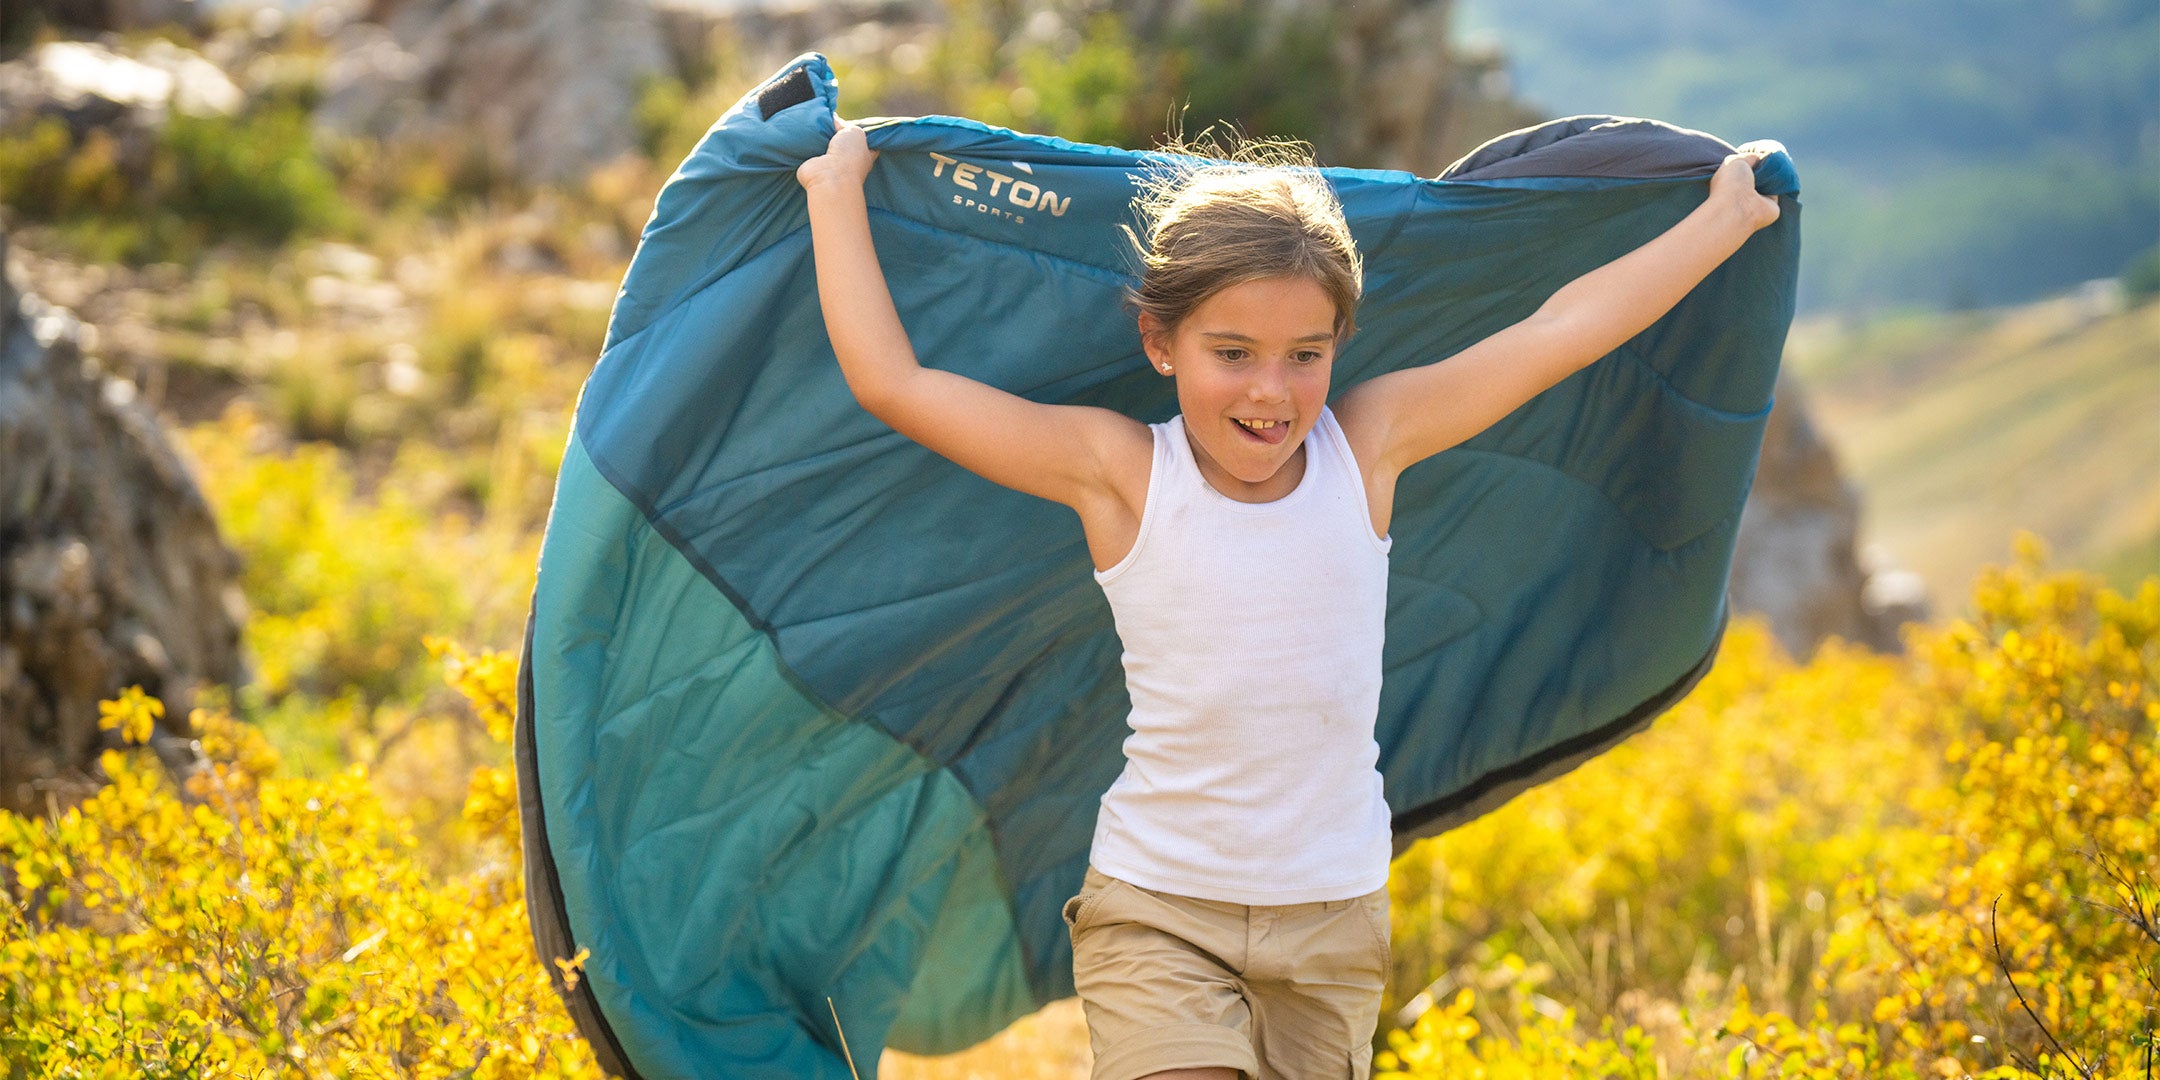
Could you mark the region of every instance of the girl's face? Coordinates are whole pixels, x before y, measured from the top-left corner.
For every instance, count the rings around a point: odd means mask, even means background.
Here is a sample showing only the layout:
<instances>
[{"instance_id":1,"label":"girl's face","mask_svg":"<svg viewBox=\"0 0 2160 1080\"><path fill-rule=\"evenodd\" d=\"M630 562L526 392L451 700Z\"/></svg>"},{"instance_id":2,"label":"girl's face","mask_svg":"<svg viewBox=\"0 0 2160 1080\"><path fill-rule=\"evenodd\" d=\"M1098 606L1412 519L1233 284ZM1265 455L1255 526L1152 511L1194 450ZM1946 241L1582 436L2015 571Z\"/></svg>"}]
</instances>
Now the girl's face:
<instances>
[{"instance_id":1,"label":"girl's face","mask_svg":"<svg viewBox=\"0 0 2160 1080\"><path fill-rule=\"evenodd\" d=\"M1302 444L1327 398L1336 344L1337 307L1319 283L1305 277L1276 277L1238 283L1207 297L1169 334L1151 316L1141 315L1142 340L1155 369L1174 378L1186 428L1202 474L1218 492L1243 502L1270 502L1294 491L1303 474Z\"/></svg>"}]
</instances>

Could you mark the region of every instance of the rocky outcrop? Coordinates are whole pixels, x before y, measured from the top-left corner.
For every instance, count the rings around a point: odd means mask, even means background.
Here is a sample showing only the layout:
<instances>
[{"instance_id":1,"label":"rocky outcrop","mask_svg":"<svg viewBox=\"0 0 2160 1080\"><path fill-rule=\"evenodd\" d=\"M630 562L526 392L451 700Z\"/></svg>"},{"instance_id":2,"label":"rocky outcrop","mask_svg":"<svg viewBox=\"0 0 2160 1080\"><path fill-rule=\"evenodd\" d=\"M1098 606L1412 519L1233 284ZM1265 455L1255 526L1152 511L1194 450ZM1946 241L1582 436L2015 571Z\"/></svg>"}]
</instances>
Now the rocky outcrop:
<instances>
[{"instance_id":1,"label":"rocky outcrop","mask_svg":"<svg viewBox=\"0 0 2160 1080\"><path fill-rule=\"evenodd\" d=\"M1735 612L1765 615L1784 650L1804 661L1824 639L1833 635L1883 652L1900 651L1899 625L1927 618L1927 601L1915 575L1891 567L1878 552L1857 547L1860 495L1842 476L1834 453L1810 420L1802 391L1792 375L1780 373L1754 484L1743 511L1730 580L1730 593Z\"/></svg>"},{"instance_id":2,"label":"rocky outcrop","mask_svg":"<svg viewBox=\"0 0 2160 1080\"><path fill-rule=\"evenodd\" d=\"M1312 88L1335 109L1327 130L1316 135L1322 160L1433 175L1474 146L1484 134L1530 125L1544 118L1514 100L1500 53L1460 48L1451 41L1452 0L1366 0L1322 6L1272 0L1239 8L1253 24L1251 36L1260 54L1245 58L1252 64L1268 64L1267 54L1302 31L1324 31L1336 84ZM655 0L677 71L693 71L702 61L695 53L714 40L726 40L740 70L772 70L803 51L818 50L841 56L924 55L924 43L944 31L947 17L939 5L919 0L840 0L818 4L751 0L718 8L688 0ZM1120 17L1131 40L1146 43L1174 42L1223 9L1197 0L1108 0L1099 7ZM1005 45L1078 40L1077 16L1054 5L1022 6L988 19L992 34L1011 33ZM952 103L887 86L883 109L909 114L952 109Z\"/></svg>"},{"instance_id":3,"label":"rocky outcrop","mask_svg":"<svg viewBox=\"0 0 2160 1080\"><path fill-rule=\"evenodd\" d=\"M490 166L529 181L567 181L634 148L635 109L646 82L671 70L659 16L642 0L381 0L338 30L316 122L338 133L380 138L430 139L469 144Z\"/></svg>"},{"instance_id":4,"label":"rocky outcrop","mask_svg":"<svg viewBox=\"0 0 2160 1080\"><path fill-rule=\"evenodd\" d=\"M209 509L153 413L137 399L134 383L102 374L83 353L83 329L70 315L16 290L9 274L0 274L0 808L37 814L71 802L97 785L95 758L119 736L100 730L98 702L136 684L168 705L153 743L172 766L190 759L187 711L205 683L237 685L242 677L239 630L245 604L236 587L237 559L221 544ZM6 237L0 234L0 266L6 265Z\"/></svg>"},{"instance_id":5,"label":"rocky outcrop","mask_svg":"<svg viewBox=\"0 0 2160 1080\"><path fill-rule=\"evenodd\" d=\"M1316 135L1317 149L1325 162L1435 175L1487 135L1532 125L1547 118L1513 99L1503 56L1491 50L1462 48L1451 31L1454 0L1354 0L1317 6L1290 0L1265 0L1243 7L1246 16L1261 23L1254 38L1263 44L1282 41L1295 26L1324 20L1338 82L1330 91L1334 112L1327 130ZM1144 40L1175 34L1217 10L1203 0L1114 0L1113 6L1126 14L1135 37Z\"/></svg>"},{"instance_id":6,"label":"rocky outcrop","mask_svg":"<svg viewBox=\"0 0 2160 1080\"><path fill-rule=\"evenodd\" d=\"M1331 132L1330 159L1364 167L1400 169L1424 176L1435 175L1476 146L1479 135L1527 127L1547 118L1515 100L1501 53L1465 49L1453 42L1450 28L1451 0L1363 0L1339 7L1347 32L1336 36L1337 58L1345 79L1341 121Z\"/></svg>"}]
</instances>

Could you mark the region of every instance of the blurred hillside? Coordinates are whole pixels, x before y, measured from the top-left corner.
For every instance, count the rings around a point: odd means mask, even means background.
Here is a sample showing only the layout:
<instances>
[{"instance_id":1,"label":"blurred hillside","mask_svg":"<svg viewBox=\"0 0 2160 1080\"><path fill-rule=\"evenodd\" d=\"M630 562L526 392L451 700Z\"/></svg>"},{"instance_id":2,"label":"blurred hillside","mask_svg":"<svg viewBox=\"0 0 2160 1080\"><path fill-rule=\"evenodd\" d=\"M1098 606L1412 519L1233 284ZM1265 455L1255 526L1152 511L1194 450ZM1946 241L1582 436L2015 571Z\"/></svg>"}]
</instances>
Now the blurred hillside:
<instances>
[{"instance_id":1,"label":"blurred hillside","mask_svg":"<svg viewBox=\"0 0 2160 1080\"><path fill-rule=\"evenodd\" d=\"M2028 0L1978 5L1935 0L1886 5L1860 0L1831 0L1801 5L1671 0L1624 4L1559 0L1530 5L1462 0L1457 24L1466 37L1493 40L1506 50L1517 93L1556 115L1596 112L1654 116L1732 139L1779 138L1793 153L1801 173L1808 219L1801 297L1802 308L1971 307L2029 300L2090 279L2115 276L2135 254L2160 242L2160 7L2145 0L2097 0L2073 4Z\"/></svg>"},{"instance_id":2,"label":"blurred hillside","mask_svg":"<svg viewBox=\"0 0 2160 1080\"><path fill-rule=\"evenodd\" d=\"M1958 313L1912 313L1870 320L1815 319L1795 325L1787 360L1808 386L1816 419L1832 437L1847 472L1864 491L1862 534L1922 577L1936 597L1958 597L1980 567L2003 562L2018 528L2043 536L2066 563L2094 569L2125 589L2160 570L2160 301L2127 305L2108 287L2019 306Z\"/></svg>"}]
</instances>

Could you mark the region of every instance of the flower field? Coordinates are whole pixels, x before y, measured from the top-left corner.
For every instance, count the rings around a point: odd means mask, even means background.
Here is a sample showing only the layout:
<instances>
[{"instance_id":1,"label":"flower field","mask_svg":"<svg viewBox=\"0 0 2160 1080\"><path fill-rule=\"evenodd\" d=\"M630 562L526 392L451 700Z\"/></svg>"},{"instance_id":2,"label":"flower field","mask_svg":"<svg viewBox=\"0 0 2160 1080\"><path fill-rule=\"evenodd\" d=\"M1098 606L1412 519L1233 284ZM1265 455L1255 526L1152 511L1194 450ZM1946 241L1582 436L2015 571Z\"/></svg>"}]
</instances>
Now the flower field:
<instances>
[{"instance_id":1,"label":"flower field","mask_svg":"<svg viewBox=\"0 0 2160 1080\"><path fill-rule=\"evenodd\" d=\"M1884 658L1832 644L1803 667L1779 654L1759 625L1737 622L1711 675L1648 734L1466 828L1412 848L1395 865L1395 984L1379 1067L1390 1077L1802 1076L1807 1077L2146 1076L2160 982L2160 890L2154 882L2160 789L2160 579L2125 597L2075 573L2049 573L2031 541L2017 564L1980 577L1970 619L1909 631L1910 658ZM514 785L504 764L473 769L458 820L440 834L462 857L423 859L410 820L388 809L364 764L314 778L289 773L262 734L217 709L192 716L210 767L176 786L140 747L106 753L107 789L53 820L0 817L0 1054L10 1077L349 1076L598 1076L530 951L516 861ZM507 740L514 659L429 641L447 682L498 743ZM1014 1036L1075 1038L1070 1026L1033 1025L946 1060L887 1053L884 1072L903 1077L996 1076L970 1061L1074 1060L1074 1046L1013 1044ZM132 745L157 702L133 693L106 704L105 724Z\"/></svg>"}]
</instances>

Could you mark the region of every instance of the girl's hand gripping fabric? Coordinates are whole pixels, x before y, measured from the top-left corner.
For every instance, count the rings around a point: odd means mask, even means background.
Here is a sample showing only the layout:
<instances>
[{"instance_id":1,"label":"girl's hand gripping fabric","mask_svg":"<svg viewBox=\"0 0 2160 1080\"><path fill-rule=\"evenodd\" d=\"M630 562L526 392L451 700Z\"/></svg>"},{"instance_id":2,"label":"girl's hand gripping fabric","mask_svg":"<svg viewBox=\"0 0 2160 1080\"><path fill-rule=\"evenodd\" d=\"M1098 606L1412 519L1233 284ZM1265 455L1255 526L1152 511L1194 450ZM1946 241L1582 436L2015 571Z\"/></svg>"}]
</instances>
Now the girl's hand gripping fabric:
<instances>
[{"instance_id":1,"label":"girl's hand gripping fabric","mask_svg":"<svg viewBox=\"0 0 2160 1080\"><path fill-rule=\"evenodd\" d=\"M1774 223L1781 214L1777 198L1758 193L1755 188L1754 169L1766 156L1758 151L1744 151L1728 155L1711 179L1708 202L1728 208L1753 232Z\"/></svg>"},{"instance_id":2,"label":"girl's hand gripping fabric","mask_svg":"<svg viewBox=\"0 0 2160 1080\"><path fill-rule=\"evenodd\" d=\"M797 168L797 180L808 190L823 184L840 183L861 187L878 155L868 147L866 134L860 126L850 121L839 121L825 154L807 160Z\"/></svg>"}]
</instances>

